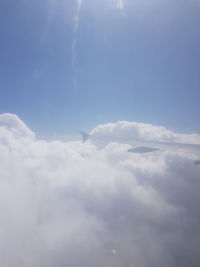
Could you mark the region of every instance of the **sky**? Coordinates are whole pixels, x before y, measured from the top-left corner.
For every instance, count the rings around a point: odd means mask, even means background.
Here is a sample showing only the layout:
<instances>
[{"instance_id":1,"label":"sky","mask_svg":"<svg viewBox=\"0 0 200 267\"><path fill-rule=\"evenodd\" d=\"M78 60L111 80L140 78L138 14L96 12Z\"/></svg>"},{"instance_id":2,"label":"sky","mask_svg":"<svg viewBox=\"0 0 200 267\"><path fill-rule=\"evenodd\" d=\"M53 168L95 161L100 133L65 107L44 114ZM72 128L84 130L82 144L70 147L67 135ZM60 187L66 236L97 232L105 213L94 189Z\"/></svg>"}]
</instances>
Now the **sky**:
<instances>
[{"instance_id":1,"label":"sky","mask_svg":"<svg viewBox=\"0 0 200 267\"><path fill-rule=\"evenodd\" d=\"M175 149L171 151L162 149L147 153L129 153L140 149L128 143L120 143L115 140L141 140L155 142L192 144L199 152L200 138L200 109L199 105L200 93L200 0L194 0L0 0L0 210L0 266L9 267L103 267L200 267L200 211L199 207L200 199L199 189L200 185L200 153ZM80 135L77 139L77 130L85 131L100 139L90 138L83 144ZM112 142L102 144L108 135Z\"/></svg>"},{"instance_id":2,"label":"sky","mask_svg":"<svg viewBox=\"0 0 200 267\"><path fill-rule=\"evenodd\" d=\"M0 113L9 113L16 114L39 136L58 136L76 133L78 129L88 131L97 125L122 120L150 123L156 125L162 125L177 132L188 133L200 132L199 100L200 96L200 37L199 33L200 23L200 2L196 0L101 0L37 0L33 1L23 0L1 0L0 7L0 51L1 55L0 66Z\"/></svg>"}]
</instances>

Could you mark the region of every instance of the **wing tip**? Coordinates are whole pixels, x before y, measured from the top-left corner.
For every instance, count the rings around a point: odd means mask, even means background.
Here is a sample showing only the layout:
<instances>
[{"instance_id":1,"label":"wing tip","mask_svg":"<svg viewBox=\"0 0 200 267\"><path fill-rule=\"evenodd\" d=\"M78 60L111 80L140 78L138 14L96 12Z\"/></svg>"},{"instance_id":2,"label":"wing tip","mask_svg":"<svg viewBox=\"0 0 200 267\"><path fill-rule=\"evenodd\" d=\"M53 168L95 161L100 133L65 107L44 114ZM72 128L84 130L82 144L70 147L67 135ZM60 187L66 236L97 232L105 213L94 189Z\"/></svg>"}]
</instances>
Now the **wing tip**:
<instances>
[{"instance_id":1,"label":"wing tip","mask_svg":"<svg viewBox=\"0 0 200 267\"><path fill-rule=\"evenodd\" d=\"M81 134L82 138L82 143L85 143L90 137L90 135L81 131L78 132Z\"/></svg>"}]
</instances>

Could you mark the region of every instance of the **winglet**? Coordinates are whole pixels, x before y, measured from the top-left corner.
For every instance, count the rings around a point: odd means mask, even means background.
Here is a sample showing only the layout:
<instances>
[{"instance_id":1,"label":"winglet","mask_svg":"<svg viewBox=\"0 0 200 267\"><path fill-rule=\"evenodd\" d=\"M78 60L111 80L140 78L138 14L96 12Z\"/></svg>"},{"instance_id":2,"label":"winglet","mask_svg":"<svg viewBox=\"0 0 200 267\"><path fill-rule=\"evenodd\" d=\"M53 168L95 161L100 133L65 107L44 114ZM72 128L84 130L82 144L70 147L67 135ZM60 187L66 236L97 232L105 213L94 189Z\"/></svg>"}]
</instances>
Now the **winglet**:
<instances>
[{"instance_id":1,"label":"winglet","mask_svg":"<svg viewBox=\"0 0 200 267\"><path fill-rule=\"evenodd\" d=\"M82 142L85 143L90 137L90 135L85 133L81 131L78 132L81 134L82 138Z\"/></svg>"}]
</instances>

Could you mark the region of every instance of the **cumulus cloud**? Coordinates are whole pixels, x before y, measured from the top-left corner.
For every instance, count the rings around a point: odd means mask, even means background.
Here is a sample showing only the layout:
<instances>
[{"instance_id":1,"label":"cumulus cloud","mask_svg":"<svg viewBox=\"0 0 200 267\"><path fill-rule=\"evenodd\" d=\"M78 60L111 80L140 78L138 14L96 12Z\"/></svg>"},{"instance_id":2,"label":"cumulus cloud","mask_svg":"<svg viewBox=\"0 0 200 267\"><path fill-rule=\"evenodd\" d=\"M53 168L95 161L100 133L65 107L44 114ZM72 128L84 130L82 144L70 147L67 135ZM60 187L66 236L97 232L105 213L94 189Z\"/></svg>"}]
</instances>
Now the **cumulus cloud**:
<instances>
[{"instance_id":1,"label":"cumulus cloud","mask_svg":"<svg viewBox=\"0 0 200 267\"><path fill-rule=\"evenodd\" d=\"M164 152L145 155L135 155L127 152L127 145L112 143L100 151L90 142L83 144L79 141L70 142L54 141L49 142L36 139L34 133L15 115L3 113L0 117L0 212L1 216L0 225L0 247L1 255L0 260L1 266L10 267L36 266L47 267L56 266L60 267L69 266L75 267L84 266L107 266L112 267L155 266L199 266L200 262L199 250L200 242L200 222L199 205L200 167L194 165L190 157L184 154ZM174 133L162 127L138 123L124 122L96 126L92 133L131 136L138 136L145 139L156 138L163 140L199 140L199 135L182 135Z\"/></svg>"},{"instance_id":2,"label":"cumulus cloud","mask_svg":"<svg viewBox=\"0 0 200 267\"><path fill-rule=\"evenodd\" d=\"M109 136L129 138L134 138L144 140L160 141L167 142L174 142L187 143L200 144L200 135L196 134L182 134L176 133L170 130L169 130L162 126L155 126L150 124L124 121L119 121L116 123L109 123L102 125L100 125L95 128L91 131L91 134L103 136Z\"/></svg>"}]
</instances>

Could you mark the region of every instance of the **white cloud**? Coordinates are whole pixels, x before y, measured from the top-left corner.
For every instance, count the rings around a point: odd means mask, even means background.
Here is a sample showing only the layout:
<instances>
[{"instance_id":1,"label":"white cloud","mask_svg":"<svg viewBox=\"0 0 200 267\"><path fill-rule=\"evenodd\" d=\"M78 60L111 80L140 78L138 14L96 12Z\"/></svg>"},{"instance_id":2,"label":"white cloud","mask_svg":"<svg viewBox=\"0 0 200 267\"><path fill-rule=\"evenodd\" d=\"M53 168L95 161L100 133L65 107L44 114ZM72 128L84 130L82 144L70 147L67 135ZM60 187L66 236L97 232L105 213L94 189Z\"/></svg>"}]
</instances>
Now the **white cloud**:
<instances>
[{"instance_id":1,"label":"white cloud","mask_svg":"<svg viewBox=\"0 0 200 267\"><path fill-rule=\"evenodd\" d=\"M107 266L111 267L152 266L199 266L200 226L199 204L200 168L194 165L191 159L187 155L176 153L155 153L143 156L136 155L126 152L127 145L111 144L99 151L90 143L52 141L48 142L35 139L34 133L15 115L3 113L0 117L0 212L1 216L0 225L0 265L7 267L39 266L43 267L84 266ZM138 136L142 138L158 138L162 140L199 140L199 136L176 134L164 128L145 124L125 122L120 122L98 126L92 133L104 134L109 133L126 136Z\"/></svg>"},{"instance_id":2,"label":"white cloud","mask_svg":"<svg viewBox=\"0 0 200 267\"><path fill-rule=\"evenodd\" d=\"M102 125L97 126L96 128L91 131L91 134L98 135L109 135L117 137L132 138L138 138L146 140L151 140L169 142L179 142L192 143L196 144L196 143L200 144L200 135L196 134L179 134L165 128L166 127L160 126L155 126L150 124L124 121L119 121L116 123L109 123Z\"/></svg>"},{"instance_id":3,"label":"white cloud","mask_svg":"<svg viewBox=\"0 0 200 267\"><path fill-rule=\"evenodd\" d=\"M17 116L12 114L7 113L5 114L1 114L0 117L0 133L2 134L3 131L7 132L5 134L4 132L4 137L6 137L6 135L12 135L12 137L17 139L22 138L34 139L35 135Z\"/></svg>"}]
</instances>

